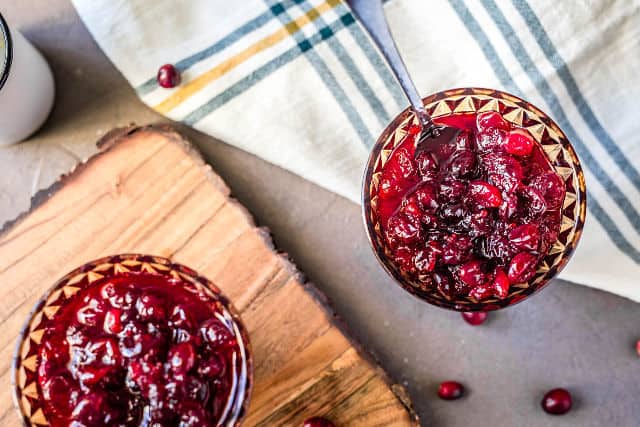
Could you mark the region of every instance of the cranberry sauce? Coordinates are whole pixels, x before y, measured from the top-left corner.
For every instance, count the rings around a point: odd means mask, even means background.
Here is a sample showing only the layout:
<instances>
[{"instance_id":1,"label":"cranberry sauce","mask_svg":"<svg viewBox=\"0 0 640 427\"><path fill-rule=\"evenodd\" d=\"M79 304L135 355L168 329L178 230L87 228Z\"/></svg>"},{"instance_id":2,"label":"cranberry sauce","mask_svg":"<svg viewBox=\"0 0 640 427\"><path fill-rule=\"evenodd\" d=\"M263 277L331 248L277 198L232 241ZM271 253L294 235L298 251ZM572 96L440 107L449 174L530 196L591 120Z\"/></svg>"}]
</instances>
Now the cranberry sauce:
<instances>
[{"instance_id":1,"label":"cranberry sauce","mask_svg":"<svg viewBox=\"0 0 640 427\"><path fill-rule=\"evenodd\" d=\"M401 272L412 279L424 292L439 292L449 299L467 295L479 301L489 298L506 298L511 284L526 282L532 278L540 261L557 238L560 226L560 212L565 195L564 182L553 170L542 148L526 130L510 125L497 111L477 114L454 115L438 120L443 124L461 129L454 141L429 145L414 158L414 142L420 130L415 126L409 127L407 136L394 150L383 168L378 193L377 214L393 260Z\"/></svg>"},{"instance_id":2,"label":"cranberry sauce","mask_svg":"<svg viewBox=\"0 0 640 427\"><path fill-rule=\"evenodd\" d=\"M39 351L38 380L44 399L43 409L52 426L85 425L101 425L214 426L224 411L234 383L235 360L239 350L235 335L222 315L221 302L188 283L145 273L128 273L98 280L69 299L48 323Z\"/></svg>"}]
</instances>

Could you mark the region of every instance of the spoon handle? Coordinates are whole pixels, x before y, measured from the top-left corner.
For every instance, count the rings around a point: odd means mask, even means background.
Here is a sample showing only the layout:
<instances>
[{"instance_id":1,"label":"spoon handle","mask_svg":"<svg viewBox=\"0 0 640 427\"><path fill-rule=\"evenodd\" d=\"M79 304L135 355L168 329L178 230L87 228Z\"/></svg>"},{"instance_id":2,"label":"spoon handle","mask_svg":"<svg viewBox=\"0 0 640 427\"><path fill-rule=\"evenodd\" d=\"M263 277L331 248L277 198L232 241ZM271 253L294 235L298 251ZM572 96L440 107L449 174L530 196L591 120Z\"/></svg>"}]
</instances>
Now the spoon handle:
<instances>
[{"instance_id":1,"label":"spoon handle","mask_svg":"<svg viewBox=\"0 0 640 427\"><path fill-rule=\"evenodd\" d=\"M394 40L391 34L383 9L382 0L346 0L354 14L369 34L376 45L383 55L415 112L423 125L424 129L431 128L433 124L431 118L426 111L423 104L422 99L418 92L400 55Z\"/></svg>"}]
</instances>

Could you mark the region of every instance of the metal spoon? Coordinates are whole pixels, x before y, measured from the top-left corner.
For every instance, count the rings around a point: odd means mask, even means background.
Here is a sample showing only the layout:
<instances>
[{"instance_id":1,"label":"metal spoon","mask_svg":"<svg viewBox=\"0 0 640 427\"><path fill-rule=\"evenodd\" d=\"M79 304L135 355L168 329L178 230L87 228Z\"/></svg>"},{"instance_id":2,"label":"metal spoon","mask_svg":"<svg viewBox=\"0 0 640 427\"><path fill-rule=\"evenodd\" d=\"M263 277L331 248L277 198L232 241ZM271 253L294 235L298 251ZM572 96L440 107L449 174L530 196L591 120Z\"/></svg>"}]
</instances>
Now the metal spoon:
<instances>
[{"instance_id":1,"label":"metal spoon","mask_svg":"<svg viewBox=\"0 0 640 427\"><path fill-rule=\"evenodd\" d=\"M455 138L458 133L459 129L442 125L436 125L425 109L422 99L417 90L400 55L394 40L390 32L383 10L382 0L346 0L354 14L367 31L387 62L395 76L410 104L412 109L420 121L422 128L421 134L416 143L415 156L429 143L446 143Z\"/></svg>"}]
</instances>

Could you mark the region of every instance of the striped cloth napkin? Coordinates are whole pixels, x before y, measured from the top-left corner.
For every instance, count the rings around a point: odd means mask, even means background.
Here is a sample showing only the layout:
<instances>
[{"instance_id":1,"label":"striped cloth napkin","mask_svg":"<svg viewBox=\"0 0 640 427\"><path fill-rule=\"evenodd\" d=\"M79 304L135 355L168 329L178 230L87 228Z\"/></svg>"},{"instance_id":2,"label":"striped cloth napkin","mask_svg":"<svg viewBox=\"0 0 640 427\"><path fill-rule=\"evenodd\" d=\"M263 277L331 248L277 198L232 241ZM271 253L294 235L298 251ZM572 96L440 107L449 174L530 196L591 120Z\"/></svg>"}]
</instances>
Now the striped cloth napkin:
<instances>
[{"instance_id":1,"label":"striped cloth napkin","mask_svg":"<svg viewBox=\"0 0 640 427\"><path fill-rule=\"evenodd\" d=\"M189 125L280 166L356 202L360 201L360 182L368 151L381 131L408 103L373 45L342 0L73 0L74 6L97 42L147 105L170 118ZM385 6L390 25L419 89L424 95L444 89L465 86L494 87L523 97L551 115L575 145L585 169L589 193L588 218L581 245L561 277L640 301L640 106L640 3L636 1L582 0L560 2L553 0L435 0L390 0ZM155 77L160 64L173 63L182 73L182 85L170 90L158 87Z\"/></svg>"}]
</instances>

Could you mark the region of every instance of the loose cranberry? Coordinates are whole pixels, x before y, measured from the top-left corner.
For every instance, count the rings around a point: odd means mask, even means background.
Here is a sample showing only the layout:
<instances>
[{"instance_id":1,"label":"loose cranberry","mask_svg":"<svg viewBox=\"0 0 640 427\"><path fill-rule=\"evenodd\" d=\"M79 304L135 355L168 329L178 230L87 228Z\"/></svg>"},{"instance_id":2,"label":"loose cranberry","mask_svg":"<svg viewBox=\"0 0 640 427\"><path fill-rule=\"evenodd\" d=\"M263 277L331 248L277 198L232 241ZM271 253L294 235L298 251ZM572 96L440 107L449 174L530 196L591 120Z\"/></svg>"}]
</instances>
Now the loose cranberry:
<instances>
[{"instance_id":1,"label":"loose cranberry","mask_svg":"<svg viewBox=\"0 0 640 427\"><path fill-rule=\"evenodd\" d=\"M335 425L330 421L325 418L319 417L313 417L304 421L303 426L304 427L335 427Z\"/></svg>"},{"instance_id":2,"label":"loose cranberry","mask_svg":"<svg viewBox=\"0 0 640 427\"><path fill-rule=\"evenodd\" d=\"M547 413L555 415L561 415L567 413L571 409L572 403L572 398L570 393L565 389L557 388L551 390L545 394L541 402L541 406Z\"/></svg>"},{"instance_id":3,"label":"loose cranberry","mask_svg":"<svg viewBox=\"0 0 640 427\"><path fill-rule=\"evenodd\" d=\"M441 399L448 400L453 400L458 399L463 396L464 392L464 387L461 383L454 381L447 381L442 383L441 383L438 389L438 395Z\"/></svg>"},{"instance_id":4,"label":"loose cranberry","mask_svg":"<svg viewBox=\"0 0 640 427\"><path fill-rule=\"evenodd\" d=\"M518 156L525 156L530 155L532 151L534 146L534 142L530 134L526 130L522 129L514 129L507 135L506 140L504 145L505 151L511 154Z\"/></svg>"},{"instance_id":5,"label":"loose cranberry","mask_svg":"<svg viewBox=\"0 0 640 427\"><path fill-rule=\"evenodd\" d=\"M636 343L636 351L639 357L640 355L640 341L639 339Z\"/></svg>"},{"instance_id":6,"label":"loose cranberry","mask_svg":"<svg viewBox=\"0 0 640 427\"><path fill-rule=\"evenodd\" d=\"M500 190L487 182L481 181L474 181L469 184L470 195L479 206L490 208L497 208L503 203L503 199Z\"/></svg>"},{"instance_id":7,"label":"loose cranberry","mask_svg":"<svg viewBox=\"0 0 640 427\"><path fill-rule=\"evenodd\" d=\"M499 129L507 131L510 129L510 125L502 116L499 112L491 111L486 111L478 114L476 118L476 125L479 131L483 132L489 129Z\"/></svg>"},{"instance_id":8,"label":"loose cranberry","mask_svg":"<svg viewBox=\"0 0 640 427\"><path fill-rule=\"evenodd\" d=\"M461 314L464 320L471 325L476 326L480 325L486 321L488 317L488 313L486 312L462 312Z\"/></svg>"},{"instance_id":9,"label":"loose cranberry","mask_svg":"<svg viewBox=\"0 0 640 427\"><path fill-rule=\"evenodd\" d=\"M173 88L180 84L180 75L174 65L170 64L165 64L159 68L157 75L157 81L160 86L164 88Z\"/></svg>"},{"instance_id":10,"label":"loose cranberry","mask_svg":"<svg viewBox=\"0 0 640 427\"><path fill-rule=\"evenodd\" d=\"M521 252L514 256L509 266L508 273L508 277L511 283L522 283L532 278L535 274L537 262L538 261L536 256L527 252Z\"/></svg>"}]
</instances>

